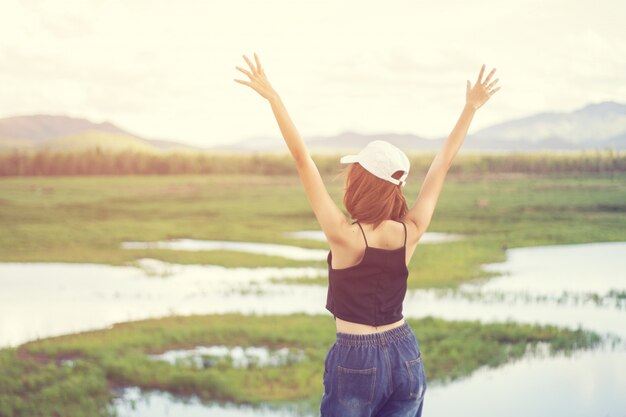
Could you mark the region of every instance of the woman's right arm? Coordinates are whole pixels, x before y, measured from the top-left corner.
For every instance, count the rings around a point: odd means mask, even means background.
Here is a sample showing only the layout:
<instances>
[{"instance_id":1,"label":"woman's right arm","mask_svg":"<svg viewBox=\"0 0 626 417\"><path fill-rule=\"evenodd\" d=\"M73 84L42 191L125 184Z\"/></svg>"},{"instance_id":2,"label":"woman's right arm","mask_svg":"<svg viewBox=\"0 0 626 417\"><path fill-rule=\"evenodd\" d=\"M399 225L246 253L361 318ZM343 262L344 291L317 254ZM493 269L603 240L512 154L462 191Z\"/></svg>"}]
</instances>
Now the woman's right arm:
<instances>
[{"instance_id":1,"label":"woman's right arm","mask_svg":"<svg viewBox=\"0 0 626 417\"><path fill-rule=\"evenodd\" d=\"M315 216L330 244L343 244L345 237L344 229L349 226L348 220L329 195L318 169L310 155L301 136L291 118L280 96L271 85L265 74L258 57L255 52L256 65L251 62L245 55L243 56L250 68L250 72L237 66L236 68L250 77L250 81L239 80L235 79L235 81L248 86L255 90L269 102L285 142L293 158L306 194Z\"/></svg>"},{"instance_id":2,"label":"woman's right arm","mask_svg":"<svg viewBox=\"0 0 626 417\"><path fill-rule=\"evenodd\" d=\"M349 221L332 199L325 186L316 164L311 157L280 96L276 93L269 100L280 130L294 160L302 184L312 209L329 243L342 245L345 238L344 228L349 227Z\"/></svg>"},{"instance_id":3,"label":"woman's right arm","mask_svg":"<svg viewBox=\"0 0 626 417\"><path fill-rule=\"evenodd\" d=\"M429 226L447 173L454 159L464 140L476 110L482 106L500 87L491 90L498 80L488 83L495 72L495 68L490 72L486 79L482 81L485 65L483 65L473 88L470 88L470 80L467 81L466 94L466 103L458 120L446 141L443 147L435 157L427 173L415 203L404 218L410 222L409 226L416 228L418 232L411 235L415 236L413 243L417 242Z\"/></svg>"}]
</instances>

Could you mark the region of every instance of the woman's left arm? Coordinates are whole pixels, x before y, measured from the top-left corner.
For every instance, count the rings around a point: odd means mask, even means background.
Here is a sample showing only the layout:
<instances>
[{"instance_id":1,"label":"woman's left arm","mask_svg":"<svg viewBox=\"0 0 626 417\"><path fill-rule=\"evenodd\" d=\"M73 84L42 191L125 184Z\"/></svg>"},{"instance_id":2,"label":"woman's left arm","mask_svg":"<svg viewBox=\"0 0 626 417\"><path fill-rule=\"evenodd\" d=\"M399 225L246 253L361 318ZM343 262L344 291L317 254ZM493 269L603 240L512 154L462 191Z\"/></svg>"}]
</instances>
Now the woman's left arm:
<instances>
[{"instance_id":1,"label":"woman's left arm","mask_svg":"<svg viewBox=\"0 0 626 417\"><path fill-rule=\"evenodd\" d=\"M466 103L458 120L443 146L433 160L424 180L418 196L413 206L408 211L405 217L418 232L414 234L416 241L420 238L429 226L448 171L464 140L476 111L487 102L490 97L498 91L500 87L494 88L498 80L490 81L495 72L495 67L483 82L482 78L486 67L483 64L475 84L472 88L469 79L466 86Z\"/></svg>"},{"instance_id":2,"label":"woman's left arm","mask_svg":"<svg viewBox=\"0 0 626 417\"><path fill-rule=\"evenodd\" d=\"M251 73L239 67L235 67L248 76L250 81L234 80L242 84L248 85L269 101L282 135L293 158L308 199L318 221L329 242L340 242L345 235L341 233L343 227L349 225L348 220L331 198L324 184L318 169L310 155L281 98L268 81L259 59L255 52L256 67L245 55L243 56L250 68Z\"/></svg>"}]
</instances>

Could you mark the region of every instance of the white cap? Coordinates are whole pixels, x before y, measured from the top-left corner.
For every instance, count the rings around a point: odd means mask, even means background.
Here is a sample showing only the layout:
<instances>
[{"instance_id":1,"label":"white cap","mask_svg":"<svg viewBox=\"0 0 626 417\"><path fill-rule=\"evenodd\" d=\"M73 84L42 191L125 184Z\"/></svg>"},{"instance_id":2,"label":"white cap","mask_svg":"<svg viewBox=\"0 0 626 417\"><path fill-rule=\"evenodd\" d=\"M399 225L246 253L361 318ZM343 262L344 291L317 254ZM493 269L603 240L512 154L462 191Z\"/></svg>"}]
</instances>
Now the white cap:
<instances>
[{"instance_id":1,"label":"white cap","mask_svg":"<svg viewBox=\"0 0 626 417\"><path fill-rule=\"evenodd\" d=\"M410 167L410 161L404 152L390 143L382 140L376 140L371 142L356 155L349 155L343 156L340 160L341 163L358 163L365 169L377 177L395 184L405 185ZM399 180L392 177L393 174L398 171L405 171Z\"/></svg>"}]
</instances>

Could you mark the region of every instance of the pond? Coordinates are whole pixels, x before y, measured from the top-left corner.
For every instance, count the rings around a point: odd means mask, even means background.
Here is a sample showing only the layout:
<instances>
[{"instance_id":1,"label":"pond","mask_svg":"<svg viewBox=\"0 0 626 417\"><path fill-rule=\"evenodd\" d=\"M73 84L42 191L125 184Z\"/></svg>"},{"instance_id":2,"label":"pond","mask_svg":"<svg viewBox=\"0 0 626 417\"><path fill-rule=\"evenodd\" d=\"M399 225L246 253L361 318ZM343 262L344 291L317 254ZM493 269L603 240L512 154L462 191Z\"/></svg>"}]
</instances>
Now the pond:
<instances>
[{"instance_id":1,"label":"pond","mask_svg":"<svg viewBox=\"0 0 626 417\"><path fill-rule=\"evenodd\" d=\"M285 313L304 310L297 304L307 297L308 288L285 285L271 286L271 278L317 277L326 271L315 268L230 268L202 265L174 265L150 259L140 259L135 266L114 266L94 264L52 263L0 263L0 332L0 346L15 345L34 339L109 326L115 322L135 320L172 314L191 314L233 312ZM309 312L319 312L320 308L308 300ZM321 286L316 290L321 295ZM269 287L272 291L264 292Z\"/></svg>"},{"instance_id":2,"label":"pond","mask_svg":"<svg viewBox=\"0 0 626 417\"><path fill-rule=\"evenodd\" d=\"M286 348L271 350L264 346L249 346L245 347L239 346L232 347L219 345L220 346L197 346L192 349L181 349L171 350L158 354L148 355L148 358L173 364L181 364L199 368L219 367L223 365L231 366L237 368L248 368L254 366L281 366L301 361L306 356L301 349L297 350Z\"/></svg>"},{"instance_id":3,"label":"pond","mask_svg":"<svg viewBox=\"0 0 626 417\"><path fill-rule=\"evenodd\" d=\"M626 409L626 398L623 394L626 383L626 351L600 349L592 351L577 352L571 356L529 357L496 369L480 369L467 378L446 384L429 384L424 405L424 415L443 416L503 416L512 417L543 416L623 416ZM318 410L307 410L305 405L289 404L279 407L238 405L231 403L204 403L196 397L183 399L161 391L142 391L137 388L127 388L118 391L114 407L120 417L136 417L213 416L246 417L258 416L273 417L319 417Z\"/></svg>"},{"instance_id":4,"label":"pond","mask_svg":"<svg viewBox=\"0 0 626 417\"><path fill-rule=\"evenodd\" d=\"M438 232L425 232L420 239L419 244L430 243L441 243L462 240L464 235ZM314 230L307 230L303 231L299 231L286 233L285 235L292 238L322 241L326 242L326 237L322 231Z\"/></svg>"},{"instance_id":5,"label":"pond","mask_svg":"<svg viewBox=\"0 0 626 417\"><path fill-rule=\"evenodd\" d=\"M108 326L115 322L134 320L171 314L220 313L232 312L266 314L287 314L295 312L330 314L325 310L326 286L273 283L273 279L327 276L327 269L308 267L273 268L228 268L210 265L177 265L150 259L139 259L135 266L113 266L92 264L40 263L0 263L0 346L14 345L36 338ZM512 249L507 251L507 262L487 265L486 269L498 269L508 274L483 283L465 284L455 291L439 290L411 290L406 293L403 312L406 317L423 317L429 315L450 319L475 319L485 321L505 321L534 322L572 327L582 326L591 330L614 333L626 338L624 295L626 288L626 243L612 242L591 244ZM555 266L561 265L563 273L557 273Z\"/></svg>"},{"instance_id":6,"label":"pond","mask_svg":"<svg viewBox=\"0 0 626 417\"><path fill-rule=\"evenodd\" d=\"M125 249L164 249L184 251L201 251L224 250L284 257L295 260L326 260L328 249L311 249L294 246L267 243L211 240L179 239L172 239L163 241L149 242L140 242L134 241L122 242L121 247ZM420 240L421 244L443 243L449 241L459 240L463 236L444 233L426 232ZM298 231L285 234L286 236L301 239L327 242L323 231Z\"/></svg>"},{"instance_id":7,"label":"pond","mask_svg":"<svg viewBox=\"0 0 626 417\"><path fill-rule=\"evenodd\" d=\"M226 241L217 241L186 239L172 239L172 240L152 242L122 242L121 247L125 249L163 249L185 251L198 251L225 250L274 256L279 256L296 260L325 260L328 252L329 251L321 249L310 249L293 246L265 243Z\"/></svg>"},{"instance_id":8,"label":"pond","mask_svg":"<svg viewBox=\"0 0 626 417\"><path fill-rule=\"evenodd\" d=\"M326 276L326 268L229 268L207 265L175 265L151 259L141 259L133 266L124 267L90 264L40 263L1 263L0 269L0 345L15 345L35 338L109 326L115 322L174 314L233 312L267 314L300 312L331 315L325 310L326 286L277 283L272 279ZM434 316L449 319L476 319L486 322L508 320L585 328L626 338L626 242L601 243L508 249L506 262L483 267L505 274L487 281L464 284L457 290L414 290L407 292L403 308L406 317ZM481 370L462 380L444 385L430 385L424 411L435 415L467 414L474 415L552 415L557 414L622 416L626 406L623 394L626 384L626 349L623 342L614 347L576 353L573 357L529 357L499 368ZM204 405L194 401L182 403L168 394L155 392L135 401L135 412L130 406L137 391L125 390L116 403L121 415L143 416L174 415L243 415L298 416L293 408L261 411L228 405ZM485 392L489 392L489 402L484 399Z\"/></svg>"}]
</instances>

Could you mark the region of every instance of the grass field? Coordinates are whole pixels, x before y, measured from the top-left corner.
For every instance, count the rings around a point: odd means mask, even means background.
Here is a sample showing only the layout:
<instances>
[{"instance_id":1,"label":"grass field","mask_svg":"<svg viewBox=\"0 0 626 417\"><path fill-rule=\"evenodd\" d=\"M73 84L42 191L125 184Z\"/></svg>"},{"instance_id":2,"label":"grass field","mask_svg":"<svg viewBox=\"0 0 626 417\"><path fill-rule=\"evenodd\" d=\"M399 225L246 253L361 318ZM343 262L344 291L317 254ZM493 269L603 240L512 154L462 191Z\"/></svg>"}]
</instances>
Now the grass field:
<instances>
[{"instance_id":1,"label":"grass field","mask_svg":"<svg viewBox=\"0 0 626 417\"><path fill-rule=\"evenodd\" d=\"M312 410L319 406L324 356L335 336L335 328L327 316L244 317L235 314L165 318L120 324L108 329L29 342L16 349L0 349L0 416L109 416L110 387L133 385L167 390L181 395L196 394L205 399L226 399L237 402L308 401ZM120 265L145 257L176 263L255 267L262 266L326 266L325 262L294 261L283 258L226 251L123 250L119 246L122 241L150 241L177 238L283 243L310 248L328 248L324 242L286 238L284 232L319 229L298 178L287 168L281 175L227 174L161 176L106 176L4 177L0 179L0 262L87 262ZM593 161L584 163L585 173L573 171L567 159L539 160L549 173L540 175L523 172L534 162L522 159L520 170L501 171L502 160L479 159L458 167L447 179L429 231L465 234L463 241L418 246L410 265L409 287L453 287L462 282L488 276L480 265L504 260L506 248L541 245L626 240L626 172L606 170L608 164L593 172ZM429 318L407 321L418 330L430 382L466 376L481 366L497 366L521 356L531 346L544 341L556 352L595 346L600 339L593 333L510 323L486 325L474 322L451 322ZM145 354L192 346L213 344L303 348L306 360L281 368L262 367L244 370L232 368L200 369L150 362ZM327 165L322 170L331 195L341 209L341 181ZM411 206L424 174L419 169L411 173L405 193ZM327 276L308 281L326 285ZM72 367L62 359L73 359Z\"/></svg>"},{"instance_id":2,"label":"grass field","mask_svg":"<svg viewBox=\"0 0 626 417\"><path fill-rule=\"evenodd\" d=\"M88 262L121 265L139 258L149 257L177 263L215 264L226 266L285 266L310 265L326 268L325 262L292 261L284 258L224 251L125 250L120 248L121 241L150 241L174 238L186 238L281 243L313 248L327 248L327 243L286 238L282 233L299 230L320 230L297 176L227 175L191 175L183 176L13 177L0 179L0 262ZM452 287L462 281L487 276L480 264L503 261L506 248L541 245L626 240L626 173L590 175L542 176L515 174L453 176L447 179L429 231L465 234L465 240L443 244L419 245L410 264L409 287ZM341 179L329 176L325 179L333 198L343 210ZM404 191L410 206L417 195L421 177L413 176ZM317 282L326 283L322 276Z\"/></svg>"},{"instance_id":3,"label":"grass field","mask_svg":"<svg viewBox=\"0 0 626 417\"><path fill-rule=\"evenodd\" d=\"M324 359L335 338L334 324L326 315L248 316L227 314L160 318L119 324L110 329L86 332L29 342L16 349L0 349L0 414L4 417L31 416L106 416L111 387L128 386L163 390L184 396L194 394L205 400L217 400L256 404L298 400L306 403L313 413L318 407L323 388L322 381ZM477 322L454 322L426 318L407 320L411 327L418 330L420 346L429 383L440 383L468 375L481 366L495 367L514 360L543 342L548 343L552 352L570 352L576 349L593 347L601 341L597 334L578 330L565 330L550 326L519 325L510 323L484 325ZM241 368L222 366L202 368L179 363L156 362L145 355L171 349L192 348L198 345L255 346L302 349L305 354L304 360L278 367L256 366Z\"/></svg>"}]
</instances>

